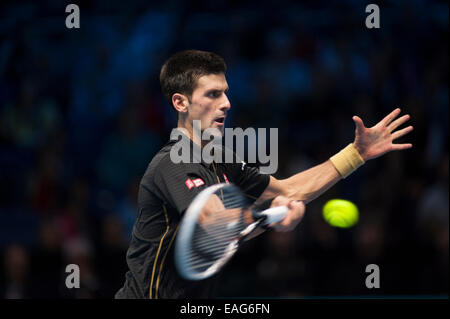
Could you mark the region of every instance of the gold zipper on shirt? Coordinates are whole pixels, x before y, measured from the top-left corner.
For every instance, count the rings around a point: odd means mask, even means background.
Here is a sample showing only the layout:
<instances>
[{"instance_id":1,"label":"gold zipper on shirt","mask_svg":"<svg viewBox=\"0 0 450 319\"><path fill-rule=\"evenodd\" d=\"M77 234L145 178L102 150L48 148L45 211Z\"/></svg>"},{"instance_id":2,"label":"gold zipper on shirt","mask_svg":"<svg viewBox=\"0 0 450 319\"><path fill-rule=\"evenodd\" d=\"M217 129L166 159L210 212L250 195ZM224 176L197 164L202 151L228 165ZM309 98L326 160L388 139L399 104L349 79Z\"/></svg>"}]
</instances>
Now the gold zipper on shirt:
<instances>
[{"instance_id":1,"label":"gold zipper on shirt","mask_svg":"<svg viewBox=\"0 0 450 319\"><path fill-rule=\"evenodd\" d=\"M212 164L215 174L217 178L218 183L220 184L221 182L219 177L218 176L216 168L214 162L212 162ZM223 202L224 200L224 198L222 189L220 189L222 200Z\"/></svg>"}]
</instances>

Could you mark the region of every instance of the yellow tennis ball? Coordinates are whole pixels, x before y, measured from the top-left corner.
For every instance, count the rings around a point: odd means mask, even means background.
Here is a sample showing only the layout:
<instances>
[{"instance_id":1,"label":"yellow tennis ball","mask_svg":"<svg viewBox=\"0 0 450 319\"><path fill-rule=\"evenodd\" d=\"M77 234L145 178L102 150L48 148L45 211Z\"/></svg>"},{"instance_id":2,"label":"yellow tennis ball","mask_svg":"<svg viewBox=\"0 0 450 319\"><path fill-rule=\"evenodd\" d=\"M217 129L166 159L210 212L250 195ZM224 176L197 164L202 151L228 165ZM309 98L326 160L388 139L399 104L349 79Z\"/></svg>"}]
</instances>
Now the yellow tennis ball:
<instances>
[{"instance_id":1,"label":"yellow tennis ball","mask_svg":"<svg viewBox=\"0 0 450 319\"><path fill-rule=\"evenodd\" d=\"M347 200L339 199L334 199L329 201L324 205L323 210L323 217L330 225L335 227L346 228L354 226L358 222L359 214L357 206L353 203Z\"/></svg>"}]
</instances>

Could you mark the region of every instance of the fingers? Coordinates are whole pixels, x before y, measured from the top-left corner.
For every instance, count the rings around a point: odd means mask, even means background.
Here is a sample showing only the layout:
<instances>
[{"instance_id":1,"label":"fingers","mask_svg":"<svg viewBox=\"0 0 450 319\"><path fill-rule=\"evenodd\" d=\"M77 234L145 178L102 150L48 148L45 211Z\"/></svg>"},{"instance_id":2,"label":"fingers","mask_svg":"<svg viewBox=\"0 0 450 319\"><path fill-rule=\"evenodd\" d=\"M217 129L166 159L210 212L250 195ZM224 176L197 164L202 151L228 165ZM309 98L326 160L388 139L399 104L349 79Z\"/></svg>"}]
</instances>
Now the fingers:
<instances>
[{"instance_id":1,"label":"fingers","mask_svg":"<svg viewBox=\"0 0 450 319\"><path fill-rule=\"evenodd\" d=\"M283 232L292 231L298 224L302 219L304 215L305 211L305 204L300 201L293 201L291 200L287 206L289 210L285 218L281 222L273 224L272 227L277 231Z\"/></svg>"},{"instance_id":2,"label":"fingers","mask_svg":"<svg viewBox=\"0 0 450 319\"><path fill-rule=\"evenodd\" d=\"M412 144L408 143L409 144L392 144L392 146L391 150L393 151L400 150L404 150L412 148Z\"/></svg>"},{"instance_id":3,"label":"fingers","mask_svg":"<svg viewBox=\"0 0 450 319\"><path fill-rule=\"evenodd\" d=\"M353 118L352 118L355 123L356 129L357 131L361 131L364 130L365 127L363 122L362 119L357 116L353 116Z\"/></svg>"},{"instance_id":4,"label":"fingers","mask_svg":"<svg viewBox=\"0 0 450 319\"><path fill-rule=\"evenodd\" d=\"M395 132L391 134L392 138L392 140L394 140L403 136L407 134L413 130L413 126L409 126L405 128Z\"/></svg>"},{"instance_id":5,"label":"fingers","mask_svg":"<svg viewBox=\"0 0 450 319\"><path fill-rule=\"evenodd\" d=\"M399 118L390 124L388 126L389 131L391 132L395 130L398 127L403 124L410 119L410 116L408 114Z\"/></svg>"},{"instance_id":6,"label":"fingers","mask_svg":"<svg viewBox=\"0 0 450 319\"><path fill-rule=\"evenodd\" d=\"M400 108L397 108L389 114L383 119L380 122L381 124L385 126L389 125L393 120L394 119L399 115L401 111Z\"/></svg>"}]
</instances>

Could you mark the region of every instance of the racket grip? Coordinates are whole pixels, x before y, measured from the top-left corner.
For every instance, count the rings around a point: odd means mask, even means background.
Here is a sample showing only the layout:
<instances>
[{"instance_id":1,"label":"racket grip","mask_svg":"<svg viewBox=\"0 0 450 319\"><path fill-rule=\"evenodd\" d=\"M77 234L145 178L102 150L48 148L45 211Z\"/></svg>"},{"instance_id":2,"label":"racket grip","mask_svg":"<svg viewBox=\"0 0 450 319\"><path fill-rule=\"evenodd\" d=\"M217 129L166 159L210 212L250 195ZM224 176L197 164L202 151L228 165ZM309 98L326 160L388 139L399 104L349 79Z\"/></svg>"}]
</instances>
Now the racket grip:
<instances>
[{"instance_id":1,"label":"racket grip","mask_svg":"<svg viewBox=\"0 0 450 319\"><path fill-rule=\"evenodd\" d=\"M265 210L260 213L261 215L265 215L266 217L264 224L267 225L281 221L286 215L288 211L288 207L286 206L279 206L271 208Z\"/></svg>"}]
</instances>

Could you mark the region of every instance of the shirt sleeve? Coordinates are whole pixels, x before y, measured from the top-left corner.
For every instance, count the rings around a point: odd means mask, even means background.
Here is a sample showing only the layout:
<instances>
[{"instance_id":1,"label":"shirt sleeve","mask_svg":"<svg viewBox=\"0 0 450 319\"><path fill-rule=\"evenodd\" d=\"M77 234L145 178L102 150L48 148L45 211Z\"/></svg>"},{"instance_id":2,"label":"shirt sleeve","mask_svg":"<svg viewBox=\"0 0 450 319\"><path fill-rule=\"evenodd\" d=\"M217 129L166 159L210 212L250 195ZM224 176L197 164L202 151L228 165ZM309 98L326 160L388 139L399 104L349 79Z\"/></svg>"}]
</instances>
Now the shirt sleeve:
<instances>
[{"instance_id":1,"label":"shirt sleeve","mask_svg":"<svg viewBox=\"0 0 450 319\"><path fill-rule=\"evenodd\" d=\"M234 164L232 169L235 183L240 187L244 194L253 200L258 199L267 187L270 181L270 175L260 173L258 169L254 167L251 167L246 164Z\"/></svg>"},{"instance_id":2,"label":"shirt sleeve","mask_svg":"<svg viewBox=\"0 0 450 319\"><path fill-rule=\"evenodd\" d=\"M164 200L178 211L180 215L186 210L194 198L204 189L208 186L206 178L202 177L197 165L186 163L173 163L170 159L166 158L160 161L160 163L155 171L155 175L154 179L156 186L159 190Z\"/></svg>"}]
</instances>

